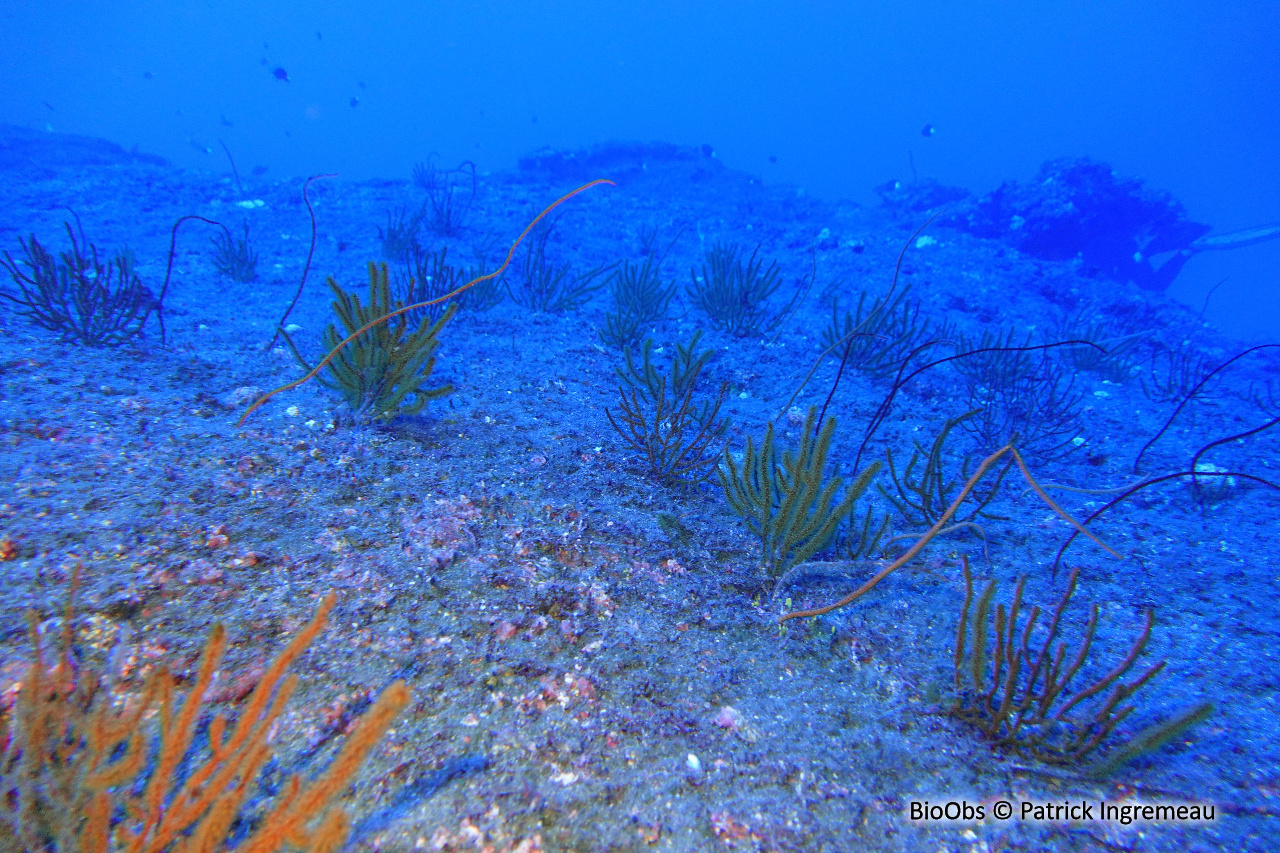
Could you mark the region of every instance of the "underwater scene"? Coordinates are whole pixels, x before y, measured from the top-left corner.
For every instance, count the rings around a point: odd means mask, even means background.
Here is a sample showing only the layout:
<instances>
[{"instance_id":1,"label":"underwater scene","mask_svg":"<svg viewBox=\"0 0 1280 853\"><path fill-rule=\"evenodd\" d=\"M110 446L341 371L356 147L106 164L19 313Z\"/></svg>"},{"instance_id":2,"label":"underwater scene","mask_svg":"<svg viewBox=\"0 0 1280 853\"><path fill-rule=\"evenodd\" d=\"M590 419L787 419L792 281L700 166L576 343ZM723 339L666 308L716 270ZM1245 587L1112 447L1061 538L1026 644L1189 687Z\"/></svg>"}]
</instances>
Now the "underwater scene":
<instances>
[{"instance_id":1,"label":"underwater scene","mask_svg":"<svg viewBox=\"0 0 1280 853\"><path fill-rule=\"evenodd\" d=\"M823 4L396 4L361 9L290 4L58 7L64 29L41 27L30 9L0 14L14 46L0 71L0 437L0 853L286 851L1273 851L1280 813L1280 203L1272 92L1280 66L1262 45L1274 11L1219 20L1193 2L1150 32L1126 13L1049 4L1039 13L921 3L874 12ZM873 68L884 76L912 58L953 80L926 98L907 83L843 115L819 78ZM1116 106L1165 86L1215 102L1135 130ZM1154 73L1217 44L1238 49L1191 80ZM825 122L849 122L845 155L816 140ZM1066 117L1018 108L1055 91ZM1080 35L1109 21L1115 41ZM424 43L446 59L407 57Z\"/></svg>"}]
</instances>

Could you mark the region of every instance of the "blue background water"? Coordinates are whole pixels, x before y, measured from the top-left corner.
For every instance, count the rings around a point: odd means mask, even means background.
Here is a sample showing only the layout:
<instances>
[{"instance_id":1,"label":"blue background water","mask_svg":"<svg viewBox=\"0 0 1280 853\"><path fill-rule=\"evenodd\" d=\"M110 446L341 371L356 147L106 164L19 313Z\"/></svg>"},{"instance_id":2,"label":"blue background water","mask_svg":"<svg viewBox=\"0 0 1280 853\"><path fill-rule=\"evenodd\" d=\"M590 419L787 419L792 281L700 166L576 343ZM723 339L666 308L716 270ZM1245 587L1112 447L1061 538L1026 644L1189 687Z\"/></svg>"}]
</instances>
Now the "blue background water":
<instances>
[{"instance_id":1,"label":"blue background water","mask_svg":"<svg viewBox=\"0 0 1280 853\"><path fill-rule=\"evenodd\" d=\"M873 185L916 172L983 193L1007 179L1027 180L1044 159L1089 155L1170 192L1218 233L1280 220L1280 122L1279 5L1269 2L1077 2L999 3L456 2L444 3L69 2L1 3L0 116L10 123L101 136L162 155L180 165L225 169L222 139L245 171L265 165L276 178L332 170L350 179L407 175L411 164L436 151L444 164L472 158L483 169L502 169L538 146L576 148L611 138L713 145L726 164L828 199L868 200ZM1280 325L1280 242L1194 257L1170 292L1198 308L1213 285L1224 279L1207 314L1221 329L1247 337L1273 337Z\"/></svg>"}]
</instances>

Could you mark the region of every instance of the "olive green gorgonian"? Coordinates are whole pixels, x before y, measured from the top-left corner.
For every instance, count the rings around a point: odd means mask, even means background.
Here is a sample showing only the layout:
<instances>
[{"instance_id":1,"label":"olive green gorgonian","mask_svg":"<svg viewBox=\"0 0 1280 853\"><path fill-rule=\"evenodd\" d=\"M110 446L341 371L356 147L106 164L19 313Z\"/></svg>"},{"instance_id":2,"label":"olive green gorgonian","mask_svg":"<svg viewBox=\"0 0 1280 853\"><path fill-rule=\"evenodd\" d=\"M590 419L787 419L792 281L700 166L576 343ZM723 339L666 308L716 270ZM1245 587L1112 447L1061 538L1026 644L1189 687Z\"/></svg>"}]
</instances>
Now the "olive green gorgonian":
<instances>
[{"instance_id":1,"label":"olive green gorgonian","mask_svg":"<svg viewBox=\"0 0 1280 853\"><path fill-rule=\"evenodd\" d=\"M369 328L336 353L317 380L326 387L339 391L359 421L391 420L400 415L412 415L421 411L428 400L444 396L453 390L449 384L431 388L427 384L434 368L439 332L457 310L457 304L452 304L434 323L418 322L412 332L406 315L398 315ZM334 295L332 307L340 325L329 324L321 336L327 353L333 353L345 338L407 304L391 298L387 265L369 262L369 302L363 305L359 296L342 288L332 276L326 280ZM298 360L310 369L287 334L286 339Z\"/></svg>"},{"instance_id":2,"label":"olive green gorgonian","mask_svg":"<svg viewBox=\"0 0 1280 853\"><path fill-rule=\"evenodd\" d=\"M841 522L852 514L856 502L866 490L881 466L877 461L859 474L839 497L844 478L826 476L824 471L835 427L835 419L827 417L820 428L816 426L816 408L811 407L804 423L800 448L778 453L773 422L769 423L758 449L749 437L740 465L726 450L718 475L729 505L761 539L763 565L770 578L777 578L823 549L832 541Z\"/></svg>"}]
</instances>

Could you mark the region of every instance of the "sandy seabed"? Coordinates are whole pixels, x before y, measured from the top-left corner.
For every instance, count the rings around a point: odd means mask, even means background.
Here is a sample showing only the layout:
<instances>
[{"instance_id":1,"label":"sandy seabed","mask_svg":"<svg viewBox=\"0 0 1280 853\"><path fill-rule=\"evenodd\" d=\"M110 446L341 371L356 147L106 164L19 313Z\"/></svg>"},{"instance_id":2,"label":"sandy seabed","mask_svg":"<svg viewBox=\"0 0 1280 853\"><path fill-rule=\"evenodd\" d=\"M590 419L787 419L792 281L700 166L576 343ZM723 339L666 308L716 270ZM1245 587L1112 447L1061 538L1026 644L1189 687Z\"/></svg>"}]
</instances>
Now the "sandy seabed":
<instances>
[{"instance_id":1,"label":"sandy seabed","mask_svg":"<svg viewBox=\"0 0 1280 853\"><path fill-rule=\"evenodd\" d=\"M327 629L295 668L302 682L274 737L279 772L315 772L334 752L334 729L393 678L406 679L414 697L345 797L360 850L956 850L1266 850L1280 787L1276 702L1280 577L1274 549L1280 494L1241 480L1198 494L1182 481L1145 490L1093 526L1122 561L1081 539L1067 553L1082 575L1068 627L1078 632L1091 603L1100 605L1095 676L1120 660L1153 606L1156 622L1143 664L1168 659L1119 736L1207 699L1217 707L1209 720L1099 782L991 747L977 730L950 715L963 553L1006 601L1018 576L1029 575L1024 599L1052 607L1066 580L1049 569L1070 528L1011 475L982 530L942 538L857 604L826 617L777 625L786 597L795 607L831 602L876 570L875 560L802 580L774 599L755 540L716 485L664 487L608 423L622 357L597 336L610 302L605 291L574 312L538 315L508 300L486 312L461 312L442 332L436 374L456 389L421 414L384 425L355 425L338 396L314 383L280 395L239 425L249 401L302 373L288 350L266 344L301 275L311 235L300 183L190 173L96 140L3 129L0 246L14 254L27 234L62 249L70 207L99 247L129 246L145 283L159 289L173 220L191 212L249 228L259 255L257 282L235 284L213 271L212 229L183 225L165 309L166 343L153 323L130 345L102 350L66 342L8 310L0 315L0 519L4 688L10 698L27 654L24 609L57 616L73 566L83 563L76 650L91 665L123 657L125 691L161 662L189 680L212 623L224 622L231 641L210 706L231 715L266 663L332 588L340 597ZM700 381L728 385L729 445L760 437L819 355L830 312L820 294L887 291L898 254L919 223L880 209L820 202L678 149L637 149L599 174L533 167L482 176L465 229L449 241L422 232L423 244L465 258L487 250L494 259L540 209L585 179L614 178L565 204L548 247L578 270L639 255L641 228L659 228L666 276L680 285L670 318L652 331L667 356L700 327L715 354ZM1245 347L1212 331L1184 307L944 228L907 252L902 277L923 314L973 337L990 328L1049 329L1064 316L1104 316L1120 331L1183 339L1217 363ZM309 280L290 321L309 357L331 317L326 275L361 293L390 211L422 202L410 181L344 182L312 184L319 238ZM1063 460L1035 466L1042 481L1096 489L1133 484L1132 458L1174 409L1144 395L1141 381L1079 372L1083 447ZM779 261L785 282L778 305L813 268L817 286L778 333L736 338L713 328L684 291L692 269L715 240L732 240ZM1208 396L1193 403L1144 461L1144 474L1181 470L1200 446L1267 421L1267 412L1246 400L1276 363L1246 359ZM957 376L940 368L904 389L868 451L902 460L966 406ZM997 818L996 803L1131 802L1213 805L1212 823ZM846 477L867 420L887 391L887 380L848 370L834 399L833 467ZM1218 449L1213 464L1276 479L1276 435L1265 433ZM984 806L984 820L909 820L923 802ZM828 359L791 406L821 405L837 371ZM1067 511L1082 518L1108 497L1055 491ZM777 430L787 447L799 441L799 418L782 416ZM915 529L895 516L895 535Z\"/></svg>"}]
</instances>

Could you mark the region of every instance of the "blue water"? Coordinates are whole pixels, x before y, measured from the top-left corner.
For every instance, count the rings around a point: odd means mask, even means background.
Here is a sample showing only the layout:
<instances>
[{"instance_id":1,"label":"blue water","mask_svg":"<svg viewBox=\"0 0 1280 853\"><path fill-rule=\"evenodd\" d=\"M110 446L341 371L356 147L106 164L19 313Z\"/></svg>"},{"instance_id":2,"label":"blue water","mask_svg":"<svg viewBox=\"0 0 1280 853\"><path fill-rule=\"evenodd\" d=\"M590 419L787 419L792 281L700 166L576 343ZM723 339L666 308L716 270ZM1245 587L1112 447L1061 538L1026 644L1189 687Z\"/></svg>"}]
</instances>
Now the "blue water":
<instances>
[{"instance_id":1,"label":"blue water","mask_svg":"<svg viewBox=\"0 0 1280 853\"><path fill-rule=\"evenodd\" d=\"M541 145L571 148L615 139L714 145L728 165L827 199L871 200L871 186L911 176L910 156L919 174L984 193L1006 179L1027 179L1045 159L1090 155L1168 191L1187 205L1192 218L1225 232L1278 221L1280 110L1272 94L1280 74L1272 40L1280 13L1272 3L1043 3L1031 8L912 1L879 8L824 2L782 6L705 3L540 4L476 3L309 5L214 3L152 8L124 2L85 5L65 1L33 11L14 3L0 9L8 47L0 59L0 113L11 123L104 137L195 167L224 170L223 140L246 170L263 165L282 177L332 171L351 179L402 175L433 150L449 163L471 158L487 169L505 168ZM1273 335L1280 326L1280 243L1198 258L1175 284L1176 294L1198 308L1211 287L1226 279L1210 301L1210 318L1244 337ZM938 128L932 139L919 135L926 123Z\"/></svg>"}]
</instances>

